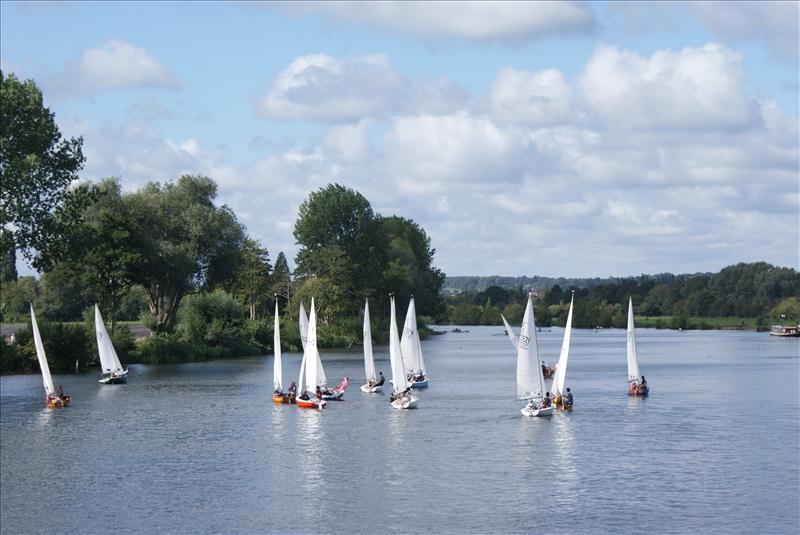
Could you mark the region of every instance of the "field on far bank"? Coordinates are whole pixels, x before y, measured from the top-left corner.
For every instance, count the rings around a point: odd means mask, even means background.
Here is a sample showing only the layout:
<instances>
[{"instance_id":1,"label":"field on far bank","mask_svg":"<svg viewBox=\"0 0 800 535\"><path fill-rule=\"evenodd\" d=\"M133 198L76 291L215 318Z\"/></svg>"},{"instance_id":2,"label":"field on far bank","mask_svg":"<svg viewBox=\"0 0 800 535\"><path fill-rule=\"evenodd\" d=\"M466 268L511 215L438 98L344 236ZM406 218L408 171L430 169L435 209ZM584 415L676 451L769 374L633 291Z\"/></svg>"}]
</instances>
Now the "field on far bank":
<instances>
[{"instance_id":1,"label":"field on far bank","mask_svg":"<svg viewBox=\"0 0 800 535\"><path fill-rule=\"evenodd\" d=\"M718 317L687 317L687 328L692 329L740 330L769 330L770 326L769 324L758 325L758 318ZM674 316L635 316L635 327L652 328L672 328Z\"/></svg>"}]
</instances>

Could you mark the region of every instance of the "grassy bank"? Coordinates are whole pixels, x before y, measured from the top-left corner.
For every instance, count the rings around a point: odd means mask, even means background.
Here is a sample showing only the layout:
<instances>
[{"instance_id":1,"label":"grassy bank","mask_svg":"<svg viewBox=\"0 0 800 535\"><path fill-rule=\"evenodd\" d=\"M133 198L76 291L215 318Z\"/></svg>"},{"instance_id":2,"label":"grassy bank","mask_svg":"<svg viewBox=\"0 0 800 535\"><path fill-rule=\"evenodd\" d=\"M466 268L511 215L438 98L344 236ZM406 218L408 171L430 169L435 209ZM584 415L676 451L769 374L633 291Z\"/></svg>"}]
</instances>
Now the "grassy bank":
<instances>
[{"instance_id":1,"label":"grassy bank","mask_svg":"<svg viewBox=\"0 0 800 535\"><path fill-rule=\"evenodd\" d=\"M666 316L635 316L635 322L637 327L649 328L663 328L668 329L672 328L693 329L738 330L769 330L769 325L767 320L763 318L714 317Z\"/></svg>"}]
</instances>

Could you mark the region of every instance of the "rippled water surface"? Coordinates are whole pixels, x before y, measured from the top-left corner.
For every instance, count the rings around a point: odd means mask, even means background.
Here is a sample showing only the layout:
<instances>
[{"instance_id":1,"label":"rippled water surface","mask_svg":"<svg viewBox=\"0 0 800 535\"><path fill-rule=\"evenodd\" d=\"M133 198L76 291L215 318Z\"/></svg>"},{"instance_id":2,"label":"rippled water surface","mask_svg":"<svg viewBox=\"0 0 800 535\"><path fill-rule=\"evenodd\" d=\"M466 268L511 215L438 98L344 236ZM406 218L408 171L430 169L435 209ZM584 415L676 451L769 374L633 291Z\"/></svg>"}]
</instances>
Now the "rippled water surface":
<instances>
[{"instance_id":1,"label":"rippled water surface","mask_svg":"<svg viewBox=\"0 0 800 535\"><path fill-rule=\"evenodd\" d=\"M322 412L271 403L272 357L165 366L132 366L129 385L99 385L94 374L55 377L73 397L73 406L63 410L44 410L39 376L6 376L0 381L0 529L3 534L50 533L390 533L536 533L797 533L800 528L800 367L798 339L777 339L763 333L636 330L641 368L652 388L649 399L627 397L624 330L574 330L567 383L575 394L575 411L548 419L523 418L515 401L515 352L500 328L468 327L469 333L448 333L422 342L432 386L419 392L419 410L401 412L390 408L387 394L362 395L363 362L360 352L322 352L326 373L332 383L348 375L354 380L344 399ZM539 333L542 357L551 364L557 359L563 329ZM284 354L284 372L296 380L300 355ZM389 375L388 350L376 347L377 368Z\"/></svg>"}]
</instances>

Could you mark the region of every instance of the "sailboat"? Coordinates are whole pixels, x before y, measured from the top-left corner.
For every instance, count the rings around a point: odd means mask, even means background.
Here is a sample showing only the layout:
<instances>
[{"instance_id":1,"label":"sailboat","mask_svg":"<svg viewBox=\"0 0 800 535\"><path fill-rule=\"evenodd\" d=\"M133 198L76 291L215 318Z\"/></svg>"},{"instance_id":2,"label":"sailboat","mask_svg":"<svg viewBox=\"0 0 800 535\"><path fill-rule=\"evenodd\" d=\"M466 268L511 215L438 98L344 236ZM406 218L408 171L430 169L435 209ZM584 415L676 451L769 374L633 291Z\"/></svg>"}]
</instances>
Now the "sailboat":
<instances>
[{"instance_id":1,"label":"sailboat","mask_svg":"<svg viewBox=\"0 0 800 535\"><path fill-rule=\"evenodd\" d=\"M61 408L69 406L70 400L70 396L64 395L61 391L61 386L57 391L54 386L41 337L35 315L31 304L30 308L31 312L31 321L35 347L42 375L43 383L45 391L45 405L49 408Z\"/></svg>"},{"instance_id":2,"label":"sailboat","mask_svg":"<svg viewBox=\"0 0 800 535\"><path fill-rule=\"evenodd\" d=\"M414 298L412 296L410 300L405 320L401 342L402 359L412 388L427 388L429 384L429 379L426 373L417 324Z\"/></svg>"},{"instance_id":3,"label":"sailboat","mask_svg":"<svg viewBox=\"0 0 800 535\"><path fill-rule=\"evenodd\" d=\"M551 391L553 398L553 402L558 408L562 408L568 410L572 410L572 406L571 393L568 397L565 387L566 374L569 355L574 301L574 292L573 290L560 354L553 380Z\"/></svg>"},{"instance_id":4,"label":"sailboat","mask_svg":"<svg viewBox=\"0 0 800 535\"><path fill-rule=\"evenodd\" d=\"M278 300L276 299L275 307L273 344L274 352L273 368L274 386L274 390L272 396L272 400L276 403L294 403L295 399L294 392L284 393L282 382L282 362L281 345L279 315Z\"/></svg>"},{"instance_id":5,"label":"sailboat","mask_svg":"<svg viewBox=\"0 0 800 535\"><path fill-rule=\"evenodd\" d=\"M314 300L312 297L311 306L311 313L308 325L307 336L305 341L303 358L301 364L301 370L298 382L298 391L300 395L296 400L297 407L321 409L325 407L326 401L316 399L316 387L320 387L324 384L318 374L318 368L316 363L319 358L318 348L317 350L316 316L314 304ZM304 314L302 307L300 311Z\"/></svg>"},{"instance_id":6,"label":"sailboat","mask_svg":"<svg viewBox=\"0 0 800 535\"><path fill-rule=\"evenodd\" d=\"M123 368L106 330L99 308L96 303L95 308L95 323L97 344L103 376L98 382L104 384L121 384L127 382L127 378L128 370Z\"/></svg>"},{"instance_id":7,"label":"sailboat","mask_svg":"<svg viewBox=\"0 0 800 535\"><path fill-rule=\"evenodd\" d=\"M544 379L541 365L539 360L534 317L531 294L529 293L525 312L517 345L517 400L528 400L528 404L520 411L524 416L534 417L551 416L555 410L554 406L544 406Z\"/></svg>"},{"instance_id":8,"label":"sailboat","mask_svg":"<svg viewBox=\"0 0 800 535\"><path fill-rule=\"evenodd\" d=\"M410 392L411 384L407 377L402 355L401 345L397 328L395 316L395 305L394 296L390 297L390 340L389 351L392 374L393 393L390 397L392 406L398 409L409 409L416 408L417 400Z\"/></svg>"},{"instance_id":9,"label":"sailboat","mask_svg":"<svg viewBox=\"0 0 800 535\"><path fill-rule=\"evenodd\" d=\"M370 319L369 315L368 300L365 304L364 314L363 333L365 376L368 382L360 387L362 392L367 393L374 393L381 392L383 383L378 384L378 380L376 375L373 357Z\"/></svg>"},{"instance_id":10,"label":"sailboat","mask_svg":"<svg viewBox=\"0 0 800 535\"><path fill-rule=\"evenodd\" d=\"M629 305L627 327L627 358L628 372L629 394L633 396L647 396L649 393L649 388L644 377L640 373L637 354L635 336L632 298L629 298Z\"/></svg>"},{"instance_id":11,"label":"sailboat","mask_svg":"<svg viewBox=\"0 0 800 535\"><path fill-rule=\"evenodd\" d=\"M501 318L504 324L506 332L515 350L518 346L518 339L514 333L513 329L509 324L503 315L501 313ZM541 366L543 377L549 378L555 374L556 369L548 366L543 362Z\"/></svg>"}]
</instances>

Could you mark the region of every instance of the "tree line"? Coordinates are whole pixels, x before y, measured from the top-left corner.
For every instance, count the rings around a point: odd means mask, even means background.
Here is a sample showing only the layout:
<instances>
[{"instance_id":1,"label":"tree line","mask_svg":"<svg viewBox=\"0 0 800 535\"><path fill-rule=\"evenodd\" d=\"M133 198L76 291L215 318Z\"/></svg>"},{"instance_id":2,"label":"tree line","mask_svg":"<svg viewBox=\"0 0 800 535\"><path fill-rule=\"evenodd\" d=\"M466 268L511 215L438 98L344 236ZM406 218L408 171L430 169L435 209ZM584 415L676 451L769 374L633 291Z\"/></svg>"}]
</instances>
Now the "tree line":
<instances>
[{"instance_id":1,"label":"tree line","mask_svg":"<svg viewBox=\"0 0 800 535\"><path fill-rule=\"evenodd\" d=\"M94 182L80 180L82 138L64 140L35 83L0 74L2 107L0 231L0 311L3 322L26 321L30 302L44 322L72 322L50 332L55 371L72 368L75 354L79 363L91 364L93 333L88 317L95 302L100 306L122 353L131 361L160 362L264 352L272 345L272 314L277 300L285 320L284 340L290 349L299 347L297 313L300 303L317 296L321 345L349 346L361 341L360 317L365 298L372 300L376 338L389 331L383 327L388 310L388 292L393 291L402 303L415 294L418 313L433 316L444 314L444 303L439 293L445 275L433 265L434 250L424 229L411 219L376 214L363 194L335 183L311 193L300 207L293 233L299 247L293 272L284 253L279 251L273 266L267 246L249 236L231 208L217 203L217 184L209 177L188 174L167 182L154 181L137 190L125 193L117 177ZM3 345L3 370L34 363L28 337L23 332L14 346ZM128 325L116 325L120 321L142 322L154 335L135 345ZM40 273L40 277L19 277L15 268L17 251Z\"/></svg>"},{"instance_id":2,"label":"tree line","mask_svg":"<svg viewBox=\"0 0 800 535\"><path fill-rule=\"evenodd\" d=\"M626 327L628 299L633 299L635 313L640 316L655 317L653 325L668 328L709 328L714 326L710 318L748 318L756 321L748 327L766 329L772 323L783 321L788 323L800 321L800 274L792 268L777 267L765 262L730 265L714 274L641 276L620 279L614 282L586 287L562 288L559 284L539 291L535 301L537 324L541 326L565 325L571 294L575 290L574 326L586 328L603 327ZM521 322L527 292L520 286L505 288L493 285L482 291L454 293L447 298L448 322L456 324L474 324L499 325L501 312L510 322Z\"/></svg>"}]
</instances>

